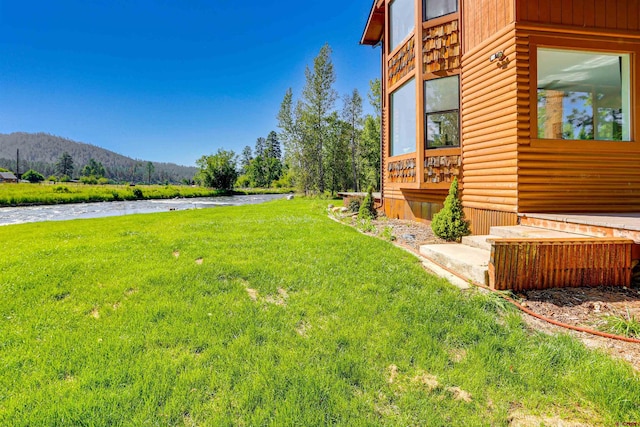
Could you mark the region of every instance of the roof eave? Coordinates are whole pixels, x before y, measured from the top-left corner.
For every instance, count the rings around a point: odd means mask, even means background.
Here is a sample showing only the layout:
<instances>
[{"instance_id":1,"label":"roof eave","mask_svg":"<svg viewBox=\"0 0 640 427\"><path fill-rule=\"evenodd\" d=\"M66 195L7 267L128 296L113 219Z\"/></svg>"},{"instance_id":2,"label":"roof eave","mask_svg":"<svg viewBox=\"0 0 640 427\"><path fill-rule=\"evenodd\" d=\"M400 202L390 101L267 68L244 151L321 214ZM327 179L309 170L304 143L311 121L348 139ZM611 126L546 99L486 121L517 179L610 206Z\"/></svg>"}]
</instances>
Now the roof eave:
<instances>
[{"instance_id":1,"label":"roof eave","mask_svg":"<svg viewBox=\"0 0 640 427\"><path fill-rule=\"evenodd\" d=\"M384 32L385 15L384 8L384 0L374 0L367 23L360 41L360 44L365 45L375 45L379 43L383 36Z\"/></svg>"}]
</instances>

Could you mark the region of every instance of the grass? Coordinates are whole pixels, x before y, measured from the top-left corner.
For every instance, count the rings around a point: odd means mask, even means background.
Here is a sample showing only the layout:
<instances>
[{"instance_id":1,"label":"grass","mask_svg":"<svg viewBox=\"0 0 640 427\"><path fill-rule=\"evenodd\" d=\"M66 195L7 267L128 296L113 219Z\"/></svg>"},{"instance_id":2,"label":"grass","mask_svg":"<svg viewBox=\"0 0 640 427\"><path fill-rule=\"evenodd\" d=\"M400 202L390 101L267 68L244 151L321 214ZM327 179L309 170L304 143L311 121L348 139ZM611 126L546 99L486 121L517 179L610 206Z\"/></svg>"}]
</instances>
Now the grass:
<instances>
[{"instance_id":1,"label":"grass","mask_svg":"<svg viewBox=\"0 0 640 427\"><path fill-rule=\"evenodd\" d=\"M630 314L628 307L626 311L626 316L622 316L608 315L603 318L604 324L602 328L605 332L609 332L614 334L632 338L640 338L640 321Z\"/></svg>"},{"instance_id":2,"label":"grass","mask_svg":"<svg viewBox=\"0 0 640 427\"><path fill-rule=\"evenodd\" d=\"M38 223L0 227L0 238L5 243L0 269L0 425L275 425L469 425L505 426L512 411L576 420L599 425L640 421L640 381L628 365L588 349L568 336L551 336L529 331L517 313L479 292L461 292L444 281L425 274L416 258L384 241L367 236L326 218L326 202L295 199L259 205L62 222Z\"/></svg>"},{"instance_id":3,"label":"grass","mask_svg":"<svg viewBox=\"0 0 640 427\"><path fill-rule=\"evenodd\" d=\"M210 197L228 194L222 191L208 188L177 185L141 185L133 187L126 185L90 185L71 183L52 184L48 183L34 184L6 184L0 184L0 207L51 204L112 201L123 200L152 199L166 199L178 197L184 198L195 197ZM290 189L245 189L234 194L287 193Z\"/></svg>"}]
</instances>

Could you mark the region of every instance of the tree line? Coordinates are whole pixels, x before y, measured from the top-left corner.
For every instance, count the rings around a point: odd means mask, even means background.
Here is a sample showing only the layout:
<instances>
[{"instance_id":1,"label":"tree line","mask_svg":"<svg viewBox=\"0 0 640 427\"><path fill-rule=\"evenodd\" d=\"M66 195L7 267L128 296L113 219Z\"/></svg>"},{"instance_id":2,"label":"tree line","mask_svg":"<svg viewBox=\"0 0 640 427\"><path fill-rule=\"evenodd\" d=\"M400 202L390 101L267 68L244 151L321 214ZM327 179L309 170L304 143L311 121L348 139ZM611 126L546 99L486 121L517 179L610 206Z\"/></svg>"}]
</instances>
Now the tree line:
<instances>
[{"instance_id":1,"label":"tree line","mask_svg":"<svg viewBox=\"0 0 640 427\"><path fill-rule=\"evenodd\" d=\"M247 187L294 187L306 194L321 194L352 190L380 189L380 176L381 88L379 79L371 81L368 97L375 114L363 116L363 100L357 89L342 97L341 109L335 108L339 98L334 86L336 79L329 45L324 45L313 62L313 67L305 69L305 85L299 98L295 99L291 87L286 91L277 115L279 132L272 131L266 138L259 137L253 149L248 145L244 149L239 160L234 152L221 149L215 154L203 157L197 161L200 171L195 179L203 185L212 186L215 180L219 186L224 181L228 186L224 189L230 189L234 186ZM213 178L220 174L228 174L224 179ZM284 147L284 154L281 149L281 142Z\"/></svg>"},{"instance_id":2,"label":"tree line","mask_svg":"<svg viewBox=\"0 0 640 427\"><path fill-rule=\"evenodd\" d=\"M64 138L44 133L27 133L18 132L9 134L0 134L0 167L22 174L31 169L46 177L54 176L59 179L67 177L73 180L92 175L83 173L84 166L91 165L92 159L104 167L104 173L93 174L99 178L100 174L110 182L122 183L126 182L137 183L168 183L191 182L194 175L199 170L195 167L188 167L170 163L151 162L153 173L149 174L149 162L137 159L133 159L90 144L80 143ZM57 166L61 155L67 153L73 160L75 167L72 173L60 173ZM19 149L19 163L16 153Z\"/></svg>"}]
</instances>

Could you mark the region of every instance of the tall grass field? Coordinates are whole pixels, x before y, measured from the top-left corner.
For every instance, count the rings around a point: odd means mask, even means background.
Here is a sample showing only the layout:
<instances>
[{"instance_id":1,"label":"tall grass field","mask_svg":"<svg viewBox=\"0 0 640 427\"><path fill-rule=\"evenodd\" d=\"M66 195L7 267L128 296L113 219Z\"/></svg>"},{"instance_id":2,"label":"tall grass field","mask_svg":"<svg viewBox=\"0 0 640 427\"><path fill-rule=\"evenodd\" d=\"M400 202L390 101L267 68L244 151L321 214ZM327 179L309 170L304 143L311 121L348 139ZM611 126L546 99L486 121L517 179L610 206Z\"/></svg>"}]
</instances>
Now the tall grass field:
<instances>
[{"instance_id":1,"label":"tall grass field","mask_svg":"<svg viewBox=\"0 0 640 427\"><path fill-rule=\"evenodd\" d=\"M22 183L18 184L2 183L0 187L0 207L33 205L93 202L147 199L166 199L178 197L207 197L221 195L221 191L208 188L179 185L140 185L136 186L120 185L89 185L73 183L59 183L55 184L47 183L32 184Z\"/></svg>"},{"instance_id":2,"label":"tall grass field","mask_svg":"<svg viewBox=\"0 0 640 427\"><path fill-rule=\"evenodd\" d=\"M563 419L595 426L640 422L640 380L628 365L585 347L566 335L552 336L530 330L515 311L495 297L475 291L462 291L426 273L416 258L385 241L367 236L327 218L325 202L293 199L257 205L60 222L35 223L0 227L3 246L0 261L0 426L282 426L504 426L515 416Z\"/></svg>"}]
</instances>

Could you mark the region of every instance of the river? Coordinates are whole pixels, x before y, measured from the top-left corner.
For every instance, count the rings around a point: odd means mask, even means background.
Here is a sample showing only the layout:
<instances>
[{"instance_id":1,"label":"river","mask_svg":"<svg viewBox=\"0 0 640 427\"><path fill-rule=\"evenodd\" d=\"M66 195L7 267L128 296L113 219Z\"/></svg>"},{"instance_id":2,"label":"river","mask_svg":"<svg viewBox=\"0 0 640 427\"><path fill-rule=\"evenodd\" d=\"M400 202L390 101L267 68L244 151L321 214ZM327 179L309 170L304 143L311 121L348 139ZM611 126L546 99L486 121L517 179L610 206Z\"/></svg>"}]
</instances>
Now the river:
<instances>
[{"instance_id":1,"label":"river","mask_svg":"<svg viewBox=\"0 0 640 427\"><path fill-rule=\"evenodd\" d=\"M230 206L257 204L272 200L286 198L284 194L267 194L265 195L244 195L198 198L186 198L151 200L124 201L91 203L29 206L25 207L14 207L0 208L0 225L6 225L35 222L93 218L148 213Z\"/></svg>"}]
</instances>

